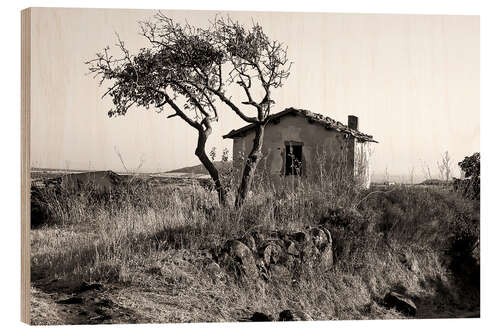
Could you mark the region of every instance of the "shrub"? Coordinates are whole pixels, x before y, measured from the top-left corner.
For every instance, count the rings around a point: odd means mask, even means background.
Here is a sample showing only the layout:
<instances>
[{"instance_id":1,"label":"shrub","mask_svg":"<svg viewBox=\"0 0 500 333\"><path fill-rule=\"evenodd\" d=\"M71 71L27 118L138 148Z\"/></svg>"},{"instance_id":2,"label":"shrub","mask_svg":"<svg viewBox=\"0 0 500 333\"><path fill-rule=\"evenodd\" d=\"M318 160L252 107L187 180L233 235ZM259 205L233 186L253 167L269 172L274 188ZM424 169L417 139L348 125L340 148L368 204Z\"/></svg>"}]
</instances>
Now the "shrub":
<instances>
[{"instance_id":1,"label":"shrub","mask_svg":"<svg viewBox=\"0 0 500 333\"><path fill-rule=\"evenodd\" d=\"M320 224L327 226L333 229L354 230L360 229L358 228L364 221L363 217L357 210L353 209L346 209L341 207L329 209L326 215L321 218Z\"/></svg>"},{"instance_id":2,"label":"shrub","mask_svg":"<svg viewBox=\"0 0 500 333\"><path fill-rule=\"evenodd\" d=\"M454 179L453 184L454 189L460 192L467 198L474 200L480 200L480 156L479 152L474 154L466 157L460 162L458 164L462 170L466 179Z\"/></svg>"},{"instance_id":3,"label":"shrub","mask_svg":"<svg viewBox=\"0 0 500 333\"><path fill-rule=\"evenodd\" d=\"M374 231L379 232L381 237L394 249L410 247L416 250L433 251L439 253L441 257L449 257L451 260L449 268L455 271L474 270L478 271L477 258L473 258L479 245L479 202L465 198L461 194L442 188L430 188L397 186L384 193L374 194L360 205L360 213L374 224ZM343 221L350 221L345 216Z\"/></svg>"}]
</instances>

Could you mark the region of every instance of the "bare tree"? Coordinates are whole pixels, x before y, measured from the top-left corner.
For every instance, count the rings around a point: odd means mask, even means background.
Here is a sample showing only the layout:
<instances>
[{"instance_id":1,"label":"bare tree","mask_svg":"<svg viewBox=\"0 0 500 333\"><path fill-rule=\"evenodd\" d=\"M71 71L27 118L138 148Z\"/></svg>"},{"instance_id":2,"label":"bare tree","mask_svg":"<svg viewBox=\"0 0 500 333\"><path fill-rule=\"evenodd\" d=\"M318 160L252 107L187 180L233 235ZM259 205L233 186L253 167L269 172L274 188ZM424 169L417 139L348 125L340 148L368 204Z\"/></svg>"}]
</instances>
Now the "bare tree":
<instances>
[{"instance_id":1,"label":"bare tree","mask_svg":"<svg viewBox=\"0 0 500 333\"><path fill-rule=\"evenodd\" d=\"M415 184L414 183L415 169L416 168L412 165L410 169L409 170L409 178L410 178L409 180L411 185Z\"/></svg>"},{"instance_id":2,"label":"bare tree","mask_svg":"<svg viewBox=\"0 0 500 333\"><path fill-rule=\"evenodd\" d=\"M248 112L232 102L222 89L212 89L211 92L218 96L220 100L228 106L244 121L255 125L254 129L255 135L251 149L244 165L241 182L238 189L235 205L240 207L247 196L253 181L256 168L262 157L262 147L265 127L270 118L271 108L274 103L271 97L273 89L282 87L284 82L289 77L291 64L287 56L287 49L282 43L272 40L264 32L260 25L256 23L249 29L230 19L218 18L215 22L215 39L225 54L229 71L228 76L228 84L236 83L244 92L247 99L240 103L251 108L251 117Z\"/></svg>"},{"instance_id":3,"label":"bare tree","mask_svg":"<svg viewBox=\"0 0 500 333\"><path fill-rule=\"evenodd\" d=\"M431 172L430 167L427 163L422 160L421 161L421 167L424 179L425 180L432 179L432 175Z\"/></svg>"},{"instance_id":4,"label":"bare tree","mask_svg":"<svg viewBox=\"0 0 500 333\"><path fill-rule=\"evenodd\" d=\"M114 106L108 113L109 117L124 115L134 106L148 108L153 107L157 113L163 112L166 106L174 112L167 117L179 117L197 132L198 138L195 154L207 170L215 184L220 202L225 203L226 194L221 184L218 171L206 153L205 146L208 138L212 131L212 123L218 120L218 114L214 102L214 92L221 89L220 72L224 57L213 41L214 32L210 29L197 29L187 23L183 25L177 24L160 12L154 16L153 21L140 22L140 31L150 46L141 49L133 56L124 43L117 35L118 57L111 55L109 47L98 53L95 58L86 62L91 73L100 78L100 83L109 82L110 86L102 97L111 96Z\"/></svg>"},{"instance_id":5,"label":"bare tree","mask_svg":"<svg viewBox=\"0 0 500 333\"><path fill-rule=\"evenodd\" d=\"M449 181L451 177L453 170L453 162L447 150L446 152L441 155L441 160L437 162L437 166L442 180Z\"/></svg>"}]
</instances>

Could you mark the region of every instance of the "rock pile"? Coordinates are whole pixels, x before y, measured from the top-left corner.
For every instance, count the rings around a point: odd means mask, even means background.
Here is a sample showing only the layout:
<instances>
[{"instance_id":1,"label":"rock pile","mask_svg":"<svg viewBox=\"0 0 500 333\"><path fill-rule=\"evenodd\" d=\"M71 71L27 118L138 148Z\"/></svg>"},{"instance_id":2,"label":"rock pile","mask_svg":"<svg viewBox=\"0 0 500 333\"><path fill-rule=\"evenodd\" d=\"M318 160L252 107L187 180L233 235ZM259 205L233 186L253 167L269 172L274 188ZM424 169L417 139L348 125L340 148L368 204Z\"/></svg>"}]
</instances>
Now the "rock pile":
<instances>
[{"instance_id":1,"label":"rock pile","mask_svg":"<svg viewBox=\"0 0 500 333\"><path fill-rule=\"evenodd\" d=\"M268 280L272 278L288 278L293 279L294 274L301 265L307 265L311 267L318 267L325 270L333 266L332 237L327 228L321 227L309 227L302 231L289 232L281 231L275 231L268 234L254 231L247 234L243 238L227 241L217 256L217 261L220 266L233 273L239 278L252 280L259 279Z\"/></svg>"}]
</instances>

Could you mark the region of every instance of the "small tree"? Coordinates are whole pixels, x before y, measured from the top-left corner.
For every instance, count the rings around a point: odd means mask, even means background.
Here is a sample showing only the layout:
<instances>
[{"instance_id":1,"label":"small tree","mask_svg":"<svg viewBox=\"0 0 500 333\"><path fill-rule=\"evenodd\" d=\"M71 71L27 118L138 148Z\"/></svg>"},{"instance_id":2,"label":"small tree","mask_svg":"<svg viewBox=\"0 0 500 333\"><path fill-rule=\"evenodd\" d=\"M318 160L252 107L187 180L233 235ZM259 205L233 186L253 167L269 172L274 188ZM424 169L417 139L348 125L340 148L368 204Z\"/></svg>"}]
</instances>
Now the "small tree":
<instances>
[{"instance_id":1,"label":"small tree","mask_svg":"<svg viewBox=\"0 0 500 333\"><path fill-rule=\"evenodd\" d=\"M459 188L466 197L477 200L480 200L480 153L474 153L473 155L466 157L462 161L458 163L459 166L462 170L466 178L462 180L456 179L454 183L454 188Z\"/></svg>"},{"instance_id":2,"label":"small tree","mask_svg":"<svg viewBox=\"0 0 500 333\"><path fill-rule=\"evenodd\" d=\"M152 21L140 22L141 32L149 44L149 48L143 48L135 55L131 55L124 42L118 38L118 48L121 54L120 58L115 58L109 54L109 46L95 58L87 62L91 72L101 78L100 84L106 81L111 82L111 86L103 96L109 95L113 98L114 108L108 112L109 116L125 115L132 106L153 107L160 113L166 105L175 113L167 117L178 116L198 132L198 142L195 153L208 171L215 183L221 203L226 201L226 193L221 184L217 169L205 152L206 142L212 131L212 122L219 120L215 100L217 99L227 106L243 120L256 125L254 143L246 161L235 204L240 207L249 191L257 165L260 160L265 126L269 120L272 104L271 93L272 89L281 87L284 81L289 75L290 64L287 58L287 50L282 44L269 38L258 23L249 30L228 18L218 18L207 28L195 28L187 23L181 26L159 12ZM231 98L227 91L234 83L243 90L247 99L240 103L252 108L256 114L250 117ZM263 96L257 100L254 95Z\"/></svg>"},{"instance_id":3,"label":"small tree","mask_svg":"<svg viewBox=\"0 0 500 333\"><path fill-rule=\"evenodd\" d=\"M422 160L421 161L421 166L422 172L424 179L424 181L428 179L432 179L432 175L431 172L430 167L427 163Z\"/></svg>"},{"instance_id":4,"label":"small tree","mask_svg":"<svg viewBox=\"0 0 500 333\"><path fill-rule=\"evenodd\" d=\"M469 178L480 178L480 153L474 153L473 155L465 157L462 161L458 163L459 166L464 172L465 177Z\"/></svg>"},{"instance_id":5,"label":"small tree","mask_svg":"<svg viewBox=\"0 0 500 333\"><path fill-rule=\"evenodd\" d=\"M262 157L262 147L265 127L270 118L271 109L274 102L271 97L273 89L282 87L284 82L289 77L291 64L288 60L286 47L281 43L272 39L264 33L263 29L257 22L249 29L230 19L224 19L220 18L215 21L215 39L218 45L225 54L229 70L228 84L236 83L244 92L247 99L241 103L253 109L253 116L249 116L238 106L227 97L222 89L216 89L210 90L216 95L244 121L255 125L255 135L252 147L244 164L241 182L238 189L235 203L237 207L241 206L247 196L253 181L256 168ZM261 96L258 100L255 96Z\"/></svg>"},{"instance_id":6,"label":"small tree","mask_svg":"<svg viewBox=\"0 0 500 333\"><path fill-rule=\"evenodd\" d=\"M187 23L182 26L160 13L156 14L153 21L140 22L141 33L149 44L149 48L142 48L135 55L131 54L122 40L118 37L117 49L120 55L116 57L111 54L108 46L93 59L86 62L91 72L100 78L100 83L109 82L110 86L103 96L111 95L114 106L108 113L109 117L126 115L131 107L153 108L160 114L167 107L174 112L167 118L178 117L198 132L198 138L195 154L209 173L215 184L220 202L226 202L226 194L220 182L218 171L206 153L205 146L208 138L212 131L212 123L218 120L218 114L214 102L214 92L221 88L220 71L225 56L215 46L211 29L204 30L195 28Z\"/></svg>"},{"instance_id":7,"label":"small tree","mask_svg":"<svg viewBox=\"0 0 500 333\"><path fill-rule=\"evenodd\" d=\"M414 184L415 170L415 166L414 168L413 164L409 170L409 182L412 186Z\"/></svg>"},{"instance_id":8,"label":"small tree","mask_svg":"<svg viewBox=\"0 0 500 333\"><path fill-rule=\"evenodd\" d=\"M437 166L442 180L448 181L451 179L452 173L452 160L447 150L441 157L441 160L437 162Z\"/></svg>"}]
</instances>

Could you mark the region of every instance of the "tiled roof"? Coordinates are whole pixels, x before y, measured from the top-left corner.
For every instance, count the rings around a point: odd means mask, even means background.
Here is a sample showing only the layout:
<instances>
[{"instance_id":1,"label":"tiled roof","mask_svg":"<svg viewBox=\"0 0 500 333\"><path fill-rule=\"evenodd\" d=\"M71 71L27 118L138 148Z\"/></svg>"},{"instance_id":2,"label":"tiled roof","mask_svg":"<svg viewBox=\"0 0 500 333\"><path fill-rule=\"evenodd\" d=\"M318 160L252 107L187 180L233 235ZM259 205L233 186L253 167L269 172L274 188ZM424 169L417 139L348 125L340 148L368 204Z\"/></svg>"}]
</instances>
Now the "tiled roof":
<instances>
[{"instance_id":1,"label":"tiled roof","mask_svg":"<svg viewBox=\"0 0 500 333\"><path fill-rule=\"evenodd\" d=\"M372 136L350 128L347 126L329 117L303 109L288 108L280 112L272 115L271 114L269 121L271 122L288 115L298 115L302 116L312 123L318 123L325 127L326 129L333 130L351 135L361 141L378 143ZM253 129L256 125L254 124L250 124L241 128L234 130L223 136L223 138L232 138L244 136L249 131Z\"/></svg>"}]
</instances>

